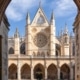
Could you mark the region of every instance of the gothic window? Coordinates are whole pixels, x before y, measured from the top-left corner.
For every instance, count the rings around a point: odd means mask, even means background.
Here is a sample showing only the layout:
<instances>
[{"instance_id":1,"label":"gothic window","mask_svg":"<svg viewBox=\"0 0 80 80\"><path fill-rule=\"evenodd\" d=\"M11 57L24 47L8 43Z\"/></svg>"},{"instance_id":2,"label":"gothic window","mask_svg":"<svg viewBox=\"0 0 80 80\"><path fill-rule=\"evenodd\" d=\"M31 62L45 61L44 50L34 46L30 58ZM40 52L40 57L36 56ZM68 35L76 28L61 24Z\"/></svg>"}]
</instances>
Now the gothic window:
<instances>
[{"instance_id":1,"label":"gothic window","mask_svg":"<svg viewBox=\"0 0 80 80\"><path fill-rule=\"evenodd\" d=\"M41 48L45 46L47 43L47 39L46 35L43 34L43 33L39 33L34 37L33 41L36 46Z\"/></svg>"},{"instance_id":2,"label":"gothic window","mask_svg":"<svg viewBox=\"0 0 80 80\"><path fill-rule=\"evenodd\" d=\"M60 56L61 54L61 46L58 44L56 44L56 49L55 56Z\"/></svg>"},{"instance_id":3,"label":"gothic window","mask_svg":"<svg viewBox=\"0 0 80 80\"><path fill-rule=\"evenodd\" d=\"M41 14L37 21L37 24L43 24L45 21L42 15Z\"/></svg>"},{"instance_id":4,"label":"gothic window","mask_svg":"<svg viewBox=\"0 0 80 80\"><path fill-rule=\"evenodd\" d=\"M11 47L9 50L9 54L14 54L14 49Z\"/></svg>"},{"instance_id":5,"label":"gothic window","mask_svg":"<svg viewBox=\"0 0 80 80\"><path fill-rule=\"evenodd\" d=\"M25 54L25 43L22 43L20 47L20 52L21 54Z\"/></svg>"},{"instance_id":6,"label":"gothic window","mask_svg":"<svg viewBox=\"0 0 80 80\"><path fill-rule=\"evenodd\" d=\"M58 51L56 49L56 56L58 56Z\"/></svg>"},{"instance_id":7,"label":"gothic window","mask_svg":"<svg viewBox=\"0 0 80 80\"><path fill-rule=\"evenodd\" d=\"M66 37L65 36L64 43L68 43L68 38Z\"/></svg>"}]
</instances>

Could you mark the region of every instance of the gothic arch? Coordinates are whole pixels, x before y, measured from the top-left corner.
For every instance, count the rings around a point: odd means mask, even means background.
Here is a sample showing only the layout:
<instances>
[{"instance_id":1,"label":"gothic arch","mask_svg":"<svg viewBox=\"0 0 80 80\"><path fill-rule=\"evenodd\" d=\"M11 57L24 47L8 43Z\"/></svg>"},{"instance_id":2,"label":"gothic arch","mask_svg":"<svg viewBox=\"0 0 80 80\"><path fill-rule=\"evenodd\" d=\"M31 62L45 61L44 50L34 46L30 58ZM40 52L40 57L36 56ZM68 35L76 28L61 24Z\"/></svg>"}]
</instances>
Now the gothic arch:
<instances>
[{"instance_id":1,"label":"gothic arch","mask_svg":"<svg viewBox=\"0 0 80 80\"><path fill-rule=\"evenodd\" d=\"M21 79L30 79L31 77L31 69L29 65L28 64L24 64L21 69Z\"/></svg>"},{"instance_id":2,"label":"gothic arch","mask_svg":"<svg viewBox=\"0 0 80 80\"><path fill-rule=\"evenodd\" d=\"M11 64L8 69L9 71L8 70L9 74L8 77L9 75L9 79L17 79L17 66L15 64Z\"/></svg>"},{"instance_id":3,"label":"gothic arch","mask_svg":"<svg viewBox=\"0 0 80 80\"><path fill-rule=\"evenodd\" d=\"M40 64L37 64L34 68L34 79L44 79L45 73L44 66L43 65L39 63Z\"/></svg>"},{"instance_id":4,"label":"gothic arch","mask_svg":"<svg viewBox=\"0 0 80 80\"><path fill-rule=\"evenodd\" d=\"M68 65L67 64L63 64L61 67L61 71L60 69L61 73L60 71L60 77L61 79L65 79L69 80L70 78L70 69Z\"/></svg>"},{"instance_id":5,"label":"gothic arch","mask_svg":"<svg viewBox=\"0 0 80 80\"><path fill-rule=\"evenodd\" d=\"M9 54L14 54L14 50L11 46L9 49Z\"/></svg>"},{"instance_id":6,"label":"gothic arch","mask_svg":"<svg viewBox=\"0 0 80 80\"><path fill-rule=\"evenodd\" d=\"M25 43L22 43L20 47L20 52L21 54L25 54Z\"/></svg>"},{"instance_id":7,"label":"gothic arch","mask_svg":"<svg viewBox=\"0 0 80 80\"><path fill-rule=\"evenodd\" d=\"M47 71L48 75L47 74L48 78L48 79L53 80L57 79L57 68L54 64L50 64L48 67Z\"/></svg>"}]
</instances>

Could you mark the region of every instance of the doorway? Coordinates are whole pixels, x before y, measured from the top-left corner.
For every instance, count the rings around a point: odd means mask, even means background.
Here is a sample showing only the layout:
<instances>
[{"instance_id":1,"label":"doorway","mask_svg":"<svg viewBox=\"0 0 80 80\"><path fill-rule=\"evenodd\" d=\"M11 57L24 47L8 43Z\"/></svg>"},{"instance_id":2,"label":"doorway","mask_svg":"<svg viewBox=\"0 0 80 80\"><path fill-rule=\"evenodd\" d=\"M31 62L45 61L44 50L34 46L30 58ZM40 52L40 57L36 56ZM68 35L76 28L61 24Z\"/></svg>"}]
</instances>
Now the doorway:
<instances>
[{"instance_id":1,"label":"doorway","mask_svg":"<svg viewBox=\"0 0 80 80\"><path fill-rule=\"evenodd\" d=\"M44 67L40 64L39 64L35 66L34 71L34 78L38 80L40 80L44 79L44 75L45 75L44 71Z\"/></svg>"}]
</instances>

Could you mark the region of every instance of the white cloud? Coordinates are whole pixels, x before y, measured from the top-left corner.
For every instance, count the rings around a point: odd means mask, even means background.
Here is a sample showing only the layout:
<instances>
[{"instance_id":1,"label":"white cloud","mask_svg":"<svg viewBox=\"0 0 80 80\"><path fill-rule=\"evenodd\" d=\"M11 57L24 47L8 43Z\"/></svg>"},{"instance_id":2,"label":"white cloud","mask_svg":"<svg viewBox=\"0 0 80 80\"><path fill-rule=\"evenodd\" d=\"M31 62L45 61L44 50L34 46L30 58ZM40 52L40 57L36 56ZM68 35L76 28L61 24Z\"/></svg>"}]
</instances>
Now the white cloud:
<instances>
[{"instance_id":1,"label":"white cloud","mask_svg":"<svg viewBox=\"0 0 80 80\"><path fill-rule=\"evenodd\" d=\"M7 15L9 19L16 21L23 19L24 14L31 8L39 4L39 0L12 0L8 7L6 11L6 15Z\"/></svg>"},{"instance_id":2,"label":"white cloud","mask_svg":"<svg viewBox=\"0 0 80 80\"><path fill-rule=\"evenodd\" d=\"M7 17L11 20L18 21L23 19L24 17L24 16L28 10L40 4L39 3L40 0L12 0L8 7L6 11ZM54 8L54 10L55 16L59 17L62 16L60 17L70 15L74 13L75 11L76 13L76 8L74 3L73 0L53 0L52 3L46 3L46 0L42 0L42 4L44 5L44 3L47 4L49 4L48 7L52 6L50 7Z\"/></svg>"},{"instance_id":3,"label":"white cloud","mask_svg":"<svg viewBox=\"0 0 80 80\"><path fill-rule=\"evenodd\" d=\"M74 0L55 0L55 4L53 0L52 6L54 6L55 7L54 12L57 17L67 16L72 14L75 13L76 13L76 7L73 1Z\"/></svg>"},{"instance_id":4,"label":"white cloud","mask_svg":"<svg viewBox=\"0 0 80 80\"><path fill-rule=\"evenodd\" d=\"M21 20L22 19L22 15L18 12L15 10L17 9L15 9L11 6L9 7L8 8L6 12L7 15L9 19L11 19L15 21Z\"/></svg>"}]
</instances>

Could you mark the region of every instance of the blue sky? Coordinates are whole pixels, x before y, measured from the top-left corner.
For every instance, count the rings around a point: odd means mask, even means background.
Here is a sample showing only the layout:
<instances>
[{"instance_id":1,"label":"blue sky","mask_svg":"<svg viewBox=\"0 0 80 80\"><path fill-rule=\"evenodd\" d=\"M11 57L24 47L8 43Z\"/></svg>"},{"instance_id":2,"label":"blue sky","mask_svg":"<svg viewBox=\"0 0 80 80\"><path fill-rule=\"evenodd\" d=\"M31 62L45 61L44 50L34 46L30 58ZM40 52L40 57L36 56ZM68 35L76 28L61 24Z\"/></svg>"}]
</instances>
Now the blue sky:
<instances>
[{"instance_id":1,"label":"blue sky","mask_svg":"<svg viewBox=\"0 0 80 80\"><path fill-rule=\"evenodd\" d=\"M77 13L77 9L75 4L74 4L73 0L41 0L41 4L45 14L47 17L49 21L50 19L50 18L52 10L53 10L55 18L56 24L56 34L61 33L59 32L65 28L65 24L66 22L69 32L72 32L73 26L72 26L75 19ZM35 15L36 12L39 6L39 4L40 0L12 0L8 7L6 11L6 14L8 18L10 25L10 27L9 36L13 36L16 28L17 27L19 31L20 35L20 36L24 36L25 34L26 18L27 12L29 12L31 20L32 20Z\"/></svg>"}]
</instances>

